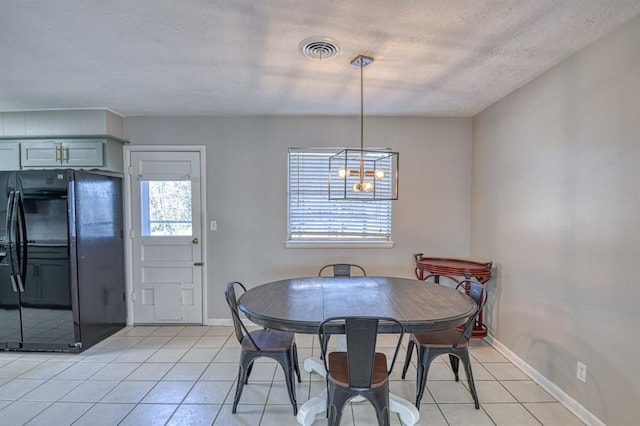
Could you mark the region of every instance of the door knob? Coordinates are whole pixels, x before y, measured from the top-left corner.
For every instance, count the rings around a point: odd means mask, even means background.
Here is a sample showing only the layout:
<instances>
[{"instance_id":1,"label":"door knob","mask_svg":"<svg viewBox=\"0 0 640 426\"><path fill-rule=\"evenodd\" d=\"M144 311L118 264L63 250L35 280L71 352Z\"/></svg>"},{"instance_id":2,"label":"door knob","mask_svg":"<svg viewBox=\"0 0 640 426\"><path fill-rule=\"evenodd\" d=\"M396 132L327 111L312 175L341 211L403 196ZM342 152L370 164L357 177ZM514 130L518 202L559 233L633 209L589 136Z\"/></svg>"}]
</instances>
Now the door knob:
<instances>
[{"instance_id":1,"label":"door knob","mask_svg":"<svg viewBox=\"0 0 640 426\"><path fill-rule=\"evenodd\" d=\"M197 244L199 243L199 239L198 238L194 238L192 241L193 244Z\"/></svg>"}]
</instances>

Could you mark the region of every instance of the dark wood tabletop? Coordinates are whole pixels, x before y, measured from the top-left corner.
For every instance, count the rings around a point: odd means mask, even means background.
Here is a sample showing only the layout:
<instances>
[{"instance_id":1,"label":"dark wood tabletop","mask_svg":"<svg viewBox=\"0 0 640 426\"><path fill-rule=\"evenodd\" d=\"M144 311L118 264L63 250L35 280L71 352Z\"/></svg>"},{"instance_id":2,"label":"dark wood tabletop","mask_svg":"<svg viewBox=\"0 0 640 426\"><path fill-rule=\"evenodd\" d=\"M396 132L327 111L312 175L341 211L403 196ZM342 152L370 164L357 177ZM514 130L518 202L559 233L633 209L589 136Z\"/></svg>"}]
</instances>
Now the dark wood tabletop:
<instances>
[{"instance_id":1,"label":"dark wood tabletop","mask_svg":"<svg viewBox=\"0 0 640 426\"><path fill-rule=\"evenodd\" d=\"M396 318L403 324L406 332L416 332L435 331L452 328L464 324L475 311L475 304L472 299L457 290L441 285L419 281L414 279L365 276L367 277L313 277L288 279L264 284L249 290L238 299L239 309L253 322L264 327L300 333L316 333L320 322L327 318L338 316L379 316ZM390 327L380 332L399 332Z\"/></svg>"}]
</instances>

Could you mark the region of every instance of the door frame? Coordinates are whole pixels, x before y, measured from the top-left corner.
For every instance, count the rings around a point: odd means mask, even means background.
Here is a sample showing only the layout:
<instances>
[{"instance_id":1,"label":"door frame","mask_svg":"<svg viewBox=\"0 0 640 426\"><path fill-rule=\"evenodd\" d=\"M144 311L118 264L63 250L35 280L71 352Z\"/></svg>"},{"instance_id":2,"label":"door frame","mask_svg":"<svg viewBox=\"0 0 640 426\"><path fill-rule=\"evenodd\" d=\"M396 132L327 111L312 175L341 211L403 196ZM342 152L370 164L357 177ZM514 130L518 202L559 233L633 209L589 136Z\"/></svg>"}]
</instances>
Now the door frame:
<instances>
[{"instance_id":1,"label":"door frame","mask_svg":"<svg viewBox=\"0 0 640 426\"><path fill-rule=\"evenodd\" d=\"M126 237L125 242L125 277L126 283L127 325L134 325L134 305L132 297L134 291L133 284L133 252L132 241L133 237L132 220L132 182L138 182L132 179L131 166L131 152L180 152L191 151L200 153L201 201L200 216L202 233L201 244L203 265L200 269L202 274L201 280L202 284L202 325L206 324L208 319L207 308L207 260L207 222L206 159L206 146L202 145L123 145L124 171L124 204Z\"/></svg>"}]
</instances>

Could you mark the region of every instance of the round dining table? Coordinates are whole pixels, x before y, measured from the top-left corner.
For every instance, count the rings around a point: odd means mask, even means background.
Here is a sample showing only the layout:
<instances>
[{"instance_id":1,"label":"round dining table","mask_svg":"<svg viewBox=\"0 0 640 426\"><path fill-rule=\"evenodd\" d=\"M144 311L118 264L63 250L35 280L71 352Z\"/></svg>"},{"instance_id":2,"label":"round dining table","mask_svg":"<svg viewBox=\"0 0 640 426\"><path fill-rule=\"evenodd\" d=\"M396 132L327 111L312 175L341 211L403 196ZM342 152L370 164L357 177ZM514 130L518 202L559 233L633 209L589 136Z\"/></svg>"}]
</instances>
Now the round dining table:
<instances>
[{"instance_id":1,"label":"round dining table","mask_svg":"<svg viewBox=\"0 0 640 426\"><path fill-rule=\"evenodd\" d=\"M319 325L325 318L344 316L370 316L391 317L397 319L408 333L436 331L453 328L465 324L476 311L475 302L463 293L452 288L407 278L366 276L362 277L314 277L294 278L266 283L250 289L238 299L238 307L252 322L267 328L306 334L317 334ZM307 400L298 410L297 420L301 425L308 426L314 421L317 414L326 412L326 393ZM390 393L390 411L398 413L403 424L414 425L419 421L419 412L412 403ZM304 361L304 369L309 372L313 371L322 375L326 374L322 360L310 358ZM382 333L400 333L392 325L378 329Z\"/></svg>"}]
</instances>

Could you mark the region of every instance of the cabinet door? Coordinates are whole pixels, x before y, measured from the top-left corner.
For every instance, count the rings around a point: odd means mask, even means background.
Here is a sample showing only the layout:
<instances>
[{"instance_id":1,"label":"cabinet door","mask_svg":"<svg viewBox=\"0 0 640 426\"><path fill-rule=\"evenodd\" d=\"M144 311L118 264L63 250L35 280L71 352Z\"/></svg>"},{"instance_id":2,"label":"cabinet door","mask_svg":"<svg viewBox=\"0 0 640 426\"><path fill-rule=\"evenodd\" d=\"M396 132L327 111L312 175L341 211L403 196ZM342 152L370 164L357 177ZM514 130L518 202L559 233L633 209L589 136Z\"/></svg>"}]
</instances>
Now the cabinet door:
<instances>
[{"instance_id":1,"label":"cabinet door","mask_svg":"<svg viewBox=\"0 0 640 426\"><path fill-rule=\"evenodd\" d=\"M8 142L0 140L0 170L18 170L20 167L20 159L19 142Z\"/></svg>"},{"instance_id":2,"label":"cabinet door","mask_svg":"<svg viewBox=\"0 0 640 426\"><path fill-rule=\"evenodd\" d=\"M35 141L33 142L24 142L20 144L21 158L21 164L22 168L65 167L102 167L104 164L103 147L103 141L67 141L63 142L49 141Z\"/></svg>"},{"instance_id":3,"label":"cabinet door","mask_svg":"<svg viewBox=\"0 0 640 426\"><path fill-rule=\"evenodd\" d=\"M61 146L62 165L69 167L101 167L104 165L103 156L103 143L99 141L93 141L91 142L73 142L63 143Z\"/></svg>"},{"instance_id":4,"label":"cabinet door","mask_svg":"<svg viewBox=\"0 0 640 426\"><path fill-rule=\"evenodd\" d=\"M20 144L21 158L21 165L23 168L34 167L61 167L60 150L55 141L39 141L37 142L24 142Z\"/></svg>"}]
</instances>

